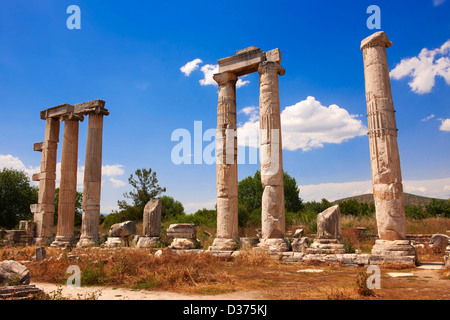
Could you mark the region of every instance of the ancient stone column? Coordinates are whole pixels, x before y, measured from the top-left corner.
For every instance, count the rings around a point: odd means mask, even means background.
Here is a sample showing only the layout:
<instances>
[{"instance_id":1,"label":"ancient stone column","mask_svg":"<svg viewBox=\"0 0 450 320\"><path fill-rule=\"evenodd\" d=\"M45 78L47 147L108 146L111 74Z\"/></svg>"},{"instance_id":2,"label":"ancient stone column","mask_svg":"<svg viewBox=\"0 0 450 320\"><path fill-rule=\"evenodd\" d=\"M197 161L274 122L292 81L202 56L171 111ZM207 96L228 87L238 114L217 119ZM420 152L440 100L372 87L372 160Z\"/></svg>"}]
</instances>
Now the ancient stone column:
<instances>
[{"instance_id":1,"label":"ancient stone column","mask_svg":"<svg viewBox=\"0 0 450 320\"><path fill-rule=\"evenodd\" d=\"M45 142L34 144L34 151L41 151L42 155L40 173L33 175L33 181L39 181L39 187L38 204L31 205L31 210L34 214L34 221L36 224L35 238L34 240L37 245L46 245L50 244L53 233L53 222L55 210L54 202L55 196L56 165L57 161L57 146L59 139L60 124L58 119L52 118L46 118Z\"/></svg>"},{"instance_id":2,"label":"ancient stone column","mask_svg":"<svg viewBox=\"0 0 450 320\"><path fill-rule=\"evenodd\" d=\"M151 199L146 205L143 212L143 236L139 237L139 239L137 243L137 247L146 248L150 248L154 245L159 242L160 238L161 229L162 207L162 203L161 199Z\"/></svg>"},{"instance_id":3,"label":"ancient stone column","mask_svg":"<svg viewBox=\"0 0 450 320\"><path fill-rule=\"evenodd\" d=\"M99 238L99 222L100 210L101 188L102 162L103 119L104 115L108 115L109 111L104 108L104 101L101 106L97 106L93 111L87 112L82 112L82 114L89 114L89 119L87 140L85 166L82 209L82 227L80 240L77 245L79 247L86 247L98 244ZM78 105L75 106L78 112Z\"/></svg>"},{"instance_id":4,"label":"ancient stone column","mask_svg":"<svg viewBox=\"0 0 450 320\"><path fill-rule=\"evenodd\" d=\"M376 243L372 252L378 254L388 254L392 251L402 251L407 255L415 254L413 248L405 238L406 230L405 207L399 154L397 140L397 131L394 107L392 97L386 51L392 44L384 32L380 31L368 37L361 42L361 50L363 51L365 78L368 123L373 189L379 238ZM384 248L390 248L387 252Z\"/></svg>"},{"instance_id":5,"label":"ancient stone column","mask_svg":"<svg viewBox=\"0 0 450 320\"><path fill-rule=\"evenodd\" d=\"M61 167L61 176L59 192L58 213L57 233L55 240L50 246L68 247L73 245L74 237L74 218L76 203L77 171L78 153L78 144L79 122L83 120L82 116L71 113L60 120L65 122L64 127L62 152Z\"/></svg>"},{"instance_id":6,"label":"ancient stone column","mask_svg":"<svg viewBox=\"0 0 450 320\"><path fill-rule=\"evenodd\" d=\"M261 181L264 188L262 203L262 238L258 246L269 250L284 251L288 250L288 245L285 239L285 214L284 197L281 126L279 92L278 75L285 75L285 70L281 67L279 63L272 61L265 61L260 64L258 69L260 82L260 147Z\"/></svg>"},{"instance_id":7,"label":"ancient stone column","mask_svg":"<svg viewBox=\"0 0 450 320\"><path fill-rule=\"evenodd\" d=\"M238 188L237 165L237 132L236 103L236 85L237 77L232 73L225 72L214 75L214 80L219 84L218 115L218 121L216 141L217 163L216 167L217 195L217 234L213 244L210 250L231 250L235 248L236 242L238 235Z\"/></svg>"}]
</instances>

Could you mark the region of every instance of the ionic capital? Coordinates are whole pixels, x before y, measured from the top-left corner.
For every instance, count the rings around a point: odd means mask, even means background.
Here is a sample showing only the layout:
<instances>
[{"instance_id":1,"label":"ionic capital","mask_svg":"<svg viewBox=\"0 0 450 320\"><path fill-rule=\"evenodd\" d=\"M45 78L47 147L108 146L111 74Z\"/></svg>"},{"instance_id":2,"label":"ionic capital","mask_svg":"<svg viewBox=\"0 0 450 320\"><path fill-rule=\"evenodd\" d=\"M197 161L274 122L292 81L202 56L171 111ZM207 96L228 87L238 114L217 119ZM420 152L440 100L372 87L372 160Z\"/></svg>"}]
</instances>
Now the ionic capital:
<instances>
[{"instance_id":1,"label":"ionic capital","mask_svg":"<svg viewBox=\"0 0 450 320\"><path fill-rule=\"evenodd\" d=\"M69 113L68 113L59 117L60 122L67 121L78 121L83 122L85 117L79 114L73 113L75 112L71 112Z\"/></svg>"},{"instance_id":2,"label":"ionic capital","mask_svg":"<svg viewBox=\"0 0 450 320\"><path fill-rule=\"evenodd\" d=\"M237 76L233 73L229 72L226 72L222 73L218 73L213 75L213 79L220 85L224 85L228 83L232 83L237 81Z\"/></svg>"},{"instance_id":3,"label":"ionic capital","mask_svg":"<svg viewBox=\"0 0 450 320\"><path fill-rule=\"evenodd\" d=\"M383 31L379 31L366 38L362 40L360 49L363 50L369 47L374 47L378 46L387 48L393 45L392 44L392 43L388 38L385 32Z\"/></svg>"},{"instance_id":4,"label":"ionic capital","mask_svg":"<svg viewBox=\"0 0 450 320\"><path fill-rule=\"evenodd\" d=\"M282 76L285 74L285 70L279 63L272 61L265 61L261 63L260 64L258 68L258 73L260 74L269 73L269 72L277 74L281 76Z\"/></svg>"}]
</instances>

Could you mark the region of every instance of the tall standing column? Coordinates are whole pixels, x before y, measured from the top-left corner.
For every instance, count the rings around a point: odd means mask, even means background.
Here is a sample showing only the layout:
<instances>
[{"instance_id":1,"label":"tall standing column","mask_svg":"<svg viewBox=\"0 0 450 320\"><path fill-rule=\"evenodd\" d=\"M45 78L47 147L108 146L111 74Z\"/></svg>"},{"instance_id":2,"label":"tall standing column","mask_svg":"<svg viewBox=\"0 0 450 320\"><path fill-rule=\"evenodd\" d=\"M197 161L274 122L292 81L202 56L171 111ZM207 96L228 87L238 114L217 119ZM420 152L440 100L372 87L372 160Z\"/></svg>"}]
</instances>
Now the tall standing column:
<instances>
[{"instance_id":1,"label":"tall standing column","mask_svg":"<svg viewBox=\"0 0 450 320\"><path fill-rule=\"evenodd\" d=\"M397 140L397 131L394 107L392 97L387 59L386 49L392 45L385 33L381 30L368 37L361 42L361 50L363 51L368 122L373 189L379 238L372 250L372 254L390 254L401 255L415 255L415 251L408 240L404 240L406 233L406 223L404 198L400 162Z\"/></svg>"},{"instance_id":2,"label":"tall standing column","mask_svg":"<svg viewBox=\"0 0 450 320\"><path fill-rule=\"evenodd\" d=\"M82 121L83 117L73 113L61 119L65 121L64 128L62 153L61 166L61 176L59 192L58 213L57 233L55 240L51 246L67 247L73 245L74 237L74 217L76 204L77 171L78 153L78 145L79 123L80 119Z\"/></svg>"},{"instance_id":3,"label":"tall standing column","mask_svg":"<svg viewBox=\"0 0 450 320\"><path fill-rule=\"evenodd\" d=\"M392 44L385 33L380 31L362 41L361 48L363 52L364 62L368 123L373 187L379 236L383 240L400 240L405 238L406 228L404 199L399 154L397 140L397 130L395 118L395 112L392 99L386 51Z\"/></svg>"},{"instance_id":4,"label":"tall standing column","mask_svg":"<svg viewBox=\"0 0 450 320\"><path fill-rule=\"evenodd\" d=\"M232 73L225 73L214 74L214 80L219 84L218 115L218 119L217 134L216 138L217 144L216 150L217 154L216 177L217 185L217 234L213 244L210 250L231 250L235 248L238 235L238 188L237 165L237 132L236 103L236 85L237 77Z\"/></svg>"},{"instance_id":5,"label":"tall standing column","mask_svg":"<svg viewBox=\"0 0 450 320\"><path fill-rule=\"evenodd\" d=\"M89 120L87 141L85 167L84 178L83 196L82 211L83 209L82 220L81 238L77 245L79 247L83 247L92 246L98 243L99 239L99 223L100 209L101 187L102 163L102 150L103 128L103 116L110 113L105 109L97 108L96 111L89 114Z\"/></svg>"},{"instance_id":6,"label":"tall standing column","mask_svg":"<svg viewBox=\"0 0 450 320\"><path fill-rule=\"evenodd\" d=\"M288 245L285 239L285 215L283 174L282 155L282 143L280 109L278 75L285 75L285 70L281 67L279 63L272 61L266 61L261 63L258 69L260 82L260 151L261 173L261 181L264 189L262 201L262 237L259 246L268 250L283 251L288 251Z\"/></svg>"},{"instance_id":7,"label":"tall standing column","mask_svg":"<svg viewBox=\"0 0 450 320\"><path fill-rule=\"evenodd\" d=\"M51 241L53 234L53 222L55 210L54 202L55 192L56 169L57 157L57 146L59 139L60 124L58 119L52 118L46 118L45 141L34 145L34 150L43 152L41 162L40 173L33 175L33 181L39 181L39 189L38 204L31 205L31 210L34 214L34 221L36 224L35 244L39 245L48 245Z\"/></svg>"}]
</instances>

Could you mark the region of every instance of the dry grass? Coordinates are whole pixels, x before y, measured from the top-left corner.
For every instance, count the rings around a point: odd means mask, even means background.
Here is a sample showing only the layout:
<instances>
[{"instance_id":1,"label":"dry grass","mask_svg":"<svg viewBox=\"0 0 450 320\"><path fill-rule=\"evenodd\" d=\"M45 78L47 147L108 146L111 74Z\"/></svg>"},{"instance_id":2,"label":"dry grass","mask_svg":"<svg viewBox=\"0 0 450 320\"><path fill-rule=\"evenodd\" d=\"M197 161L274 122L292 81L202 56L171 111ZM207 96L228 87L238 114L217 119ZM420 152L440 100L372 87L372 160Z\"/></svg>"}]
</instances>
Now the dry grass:
<instances>
[{"instance_id":1,"label":"dry grass","mask_svg":"<svg viewBox=\"0 0 450 320\"><path fill-rule=\"evenodd\" d=\"M165 249L159 258L149 250L133 248L111 250L97 249L65 251L59 249L47 248L47 260L39 262L30 262L26 264L31 273L33 282L64 284L69 276L66 272L68 265L78 265L82 271L81 285L86 286L92 285L122 287L133 289L166 291L193 294L215 295L224 293L253 291L260 292L262 298L279 300L322 299L342 300L369 299L424 299L448 296L448 275L442 275L441 279L420 279L396 279L382 276L382 290L376 290L376 297L368 297L358 294L358 277L366 268L350 268L338 265L320 263L302 264L288 264L272 259L264 252L253 250L244 250L234 260L215 257L207 253L198 254L192 253L178 253ZM34 247L27 247L22 249L4 248L0 250L0 259L31 260L34 253ZM322 269L321 273L298 272L299 269L311 269ZM395 266L383 266L383 273L396 270ZM410 293L409 288L413 288L414 295ZM401 271L410 272L414 269Z\"/></svg>"},{"instance_id":2,"label":"dry grass","mask_svg":"<svg viewBox=\"0 0 450 320\"><path fill-rule=\"evenodd\" d=\"M410 234L438 234L436 233L446 234L446 230L450 230L450 218L444 218L429 218L421 220L407 219L407 233Z\"/></svg>"}]
</instances>

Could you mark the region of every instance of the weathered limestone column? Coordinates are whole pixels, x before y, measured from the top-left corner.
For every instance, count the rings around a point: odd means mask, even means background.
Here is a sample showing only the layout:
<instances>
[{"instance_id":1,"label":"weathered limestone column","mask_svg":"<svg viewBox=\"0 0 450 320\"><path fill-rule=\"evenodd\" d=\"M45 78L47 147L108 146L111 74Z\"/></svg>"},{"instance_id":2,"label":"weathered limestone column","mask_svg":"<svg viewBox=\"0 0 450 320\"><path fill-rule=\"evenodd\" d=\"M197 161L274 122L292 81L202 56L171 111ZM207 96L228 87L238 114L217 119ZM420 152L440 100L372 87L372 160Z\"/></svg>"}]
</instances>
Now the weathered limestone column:
<instances>
[{"instance_id":1,"label":"weathered limestone column","mask_svg":"<svg viewBox=\"0 0 450 320\"><path fill-rule=\"evenodd\" d=\"M282 150L281 123L280 110L278 75L284 75L285 71L278 62L270 61L265 61L260 64L258 69L260 82L260 151L261 173L261 180L264 190L262 201L262 238L258 246L273 251L288 251L288 244L285 238L285 217Z\"/></svg>"},{"instance_id":2,"label":"weathered limestone column","mask_svg":"<svg viewBox=\"0 0 450 320\"><path fill-rule=\"evenodd\" d=\"M386 49L392 45L385 33L381 30L368 37L361 42L361 50L363 51L367 107L367 112L373 187L379 238L373 249L373 253L381 254L388 253L383 248L395 246L408 246L401 250L413 254L409 247L409 241L405 241L406 229L405 208L399 154L397 140L397 130L389 76Z\"/></svg>"},{"instance_id":3,"label":"weathered limestone column","mask_svg":"<svg viewBox=\"0 0 450 320\"><path fill-rule=\"evenodd\" d=\"M78 144L79 122L83 120L83 117L73 113L61 118L61 121L65 121L64 128L62 153L61 166L61 178L59 192L58 215L57 232L55 240L50 246L67 247L73 245L74 237L73 233L74 229L74 218L76 203L77 171L78 153Z\"/></svg>"},{"instance_id":4,"label":"weathered limestone column","mask_svg":"<svg viewBox=\"0 0 450 320\"><path fill-rule=\"evenodd\" d=\"M217 163L216 168L217 190L217 234L213 244L210 248L212 250L233 250L236 245L235 241L238 237L238 188L237 165L237 132L236 103L236 84L237 78L234 73L224 73L214 74L214 80L218 83L219 87L218 111L217 142Z\"/></svg>"},{"instance_id":5,"label":"weathered limestone column","mask_svg":"<svg viewBox=\"0 0 450 320\"><path fill-rule=\"evenodd\" d=\"M109 115L109 111L104 108L105 102L100 100L95 100L89 103L93 106L86 110L79 110L83 104L77 105L74 108L82 114L89 114L89 119L87 141L85 165L82 210L82 224L80 240L77 245L79 247L88 247L98 244L99 238L99 222L100 210L101 188L102 162L103 119L104 115Z\"/></svg>"},{"instance_id":6,"label":"weathered limestone column","mask_svg":"<svg viewBox=\"0 0 450 320\"><path fill-rule=\"evenodd\" d=\"M34 240L37 245L46 245L50 244L53 233L53 222L55 210L54 202L55 194L56 167L57 159L57 146L59 139L60 124L58 119L50 118L46 118L45 141L34 145L34 150L43 152L42 153L40 173L33 175L33 181L39 181L39 189L38 204L31 205L31 210L34 214L34 221L36 224L35 238Z\"/></svg>"}]
</instances>

